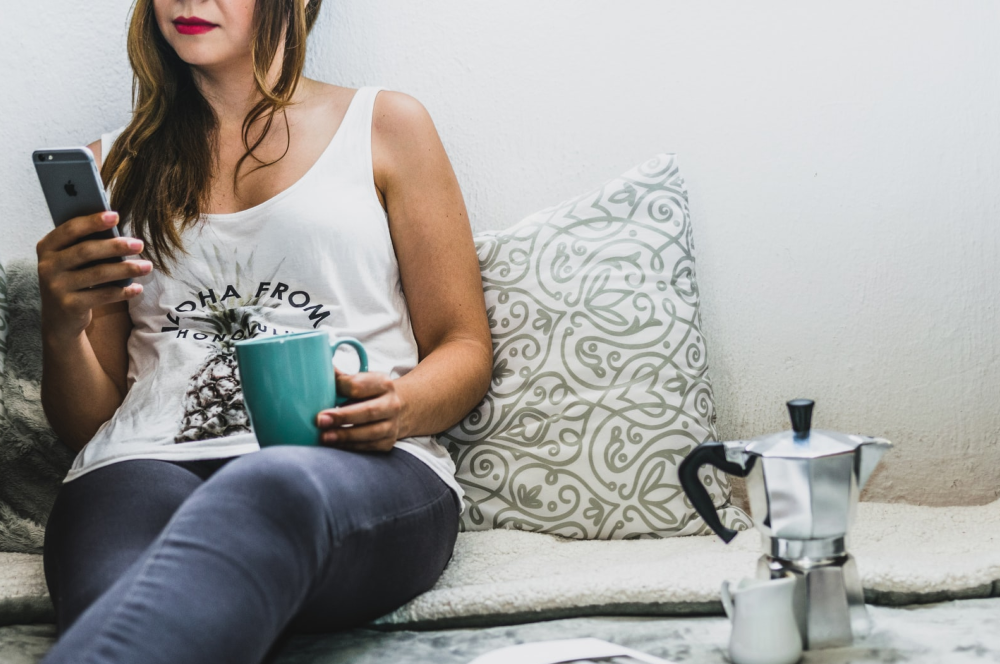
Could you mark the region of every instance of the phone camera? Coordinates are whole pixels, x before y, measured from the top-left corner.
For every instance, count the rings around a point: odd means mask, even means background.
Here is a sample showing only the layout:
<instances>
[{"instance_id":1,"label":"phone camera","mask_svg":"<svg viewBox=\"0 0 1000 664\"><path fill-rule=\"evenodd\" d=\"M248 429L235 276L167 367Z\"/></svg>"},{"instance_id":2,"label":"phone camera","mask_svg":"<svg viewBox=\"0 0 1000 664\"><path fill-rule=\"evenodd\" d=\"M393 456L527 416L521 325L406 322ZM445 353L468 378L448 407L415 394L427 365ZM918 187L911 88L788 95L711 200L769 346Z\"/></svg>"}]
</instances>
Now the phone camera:
<instances>
[{"instance_id":1,"label":"phone camera","mask_svg":"<svg viewBox=\"0 0 1000 664\"><path fill-rule=\"evenodd\" d=\"M45 159L45 155L41 154L38 155L38 160L40 161L44 161Z\"/></svg>"}]
</instances>

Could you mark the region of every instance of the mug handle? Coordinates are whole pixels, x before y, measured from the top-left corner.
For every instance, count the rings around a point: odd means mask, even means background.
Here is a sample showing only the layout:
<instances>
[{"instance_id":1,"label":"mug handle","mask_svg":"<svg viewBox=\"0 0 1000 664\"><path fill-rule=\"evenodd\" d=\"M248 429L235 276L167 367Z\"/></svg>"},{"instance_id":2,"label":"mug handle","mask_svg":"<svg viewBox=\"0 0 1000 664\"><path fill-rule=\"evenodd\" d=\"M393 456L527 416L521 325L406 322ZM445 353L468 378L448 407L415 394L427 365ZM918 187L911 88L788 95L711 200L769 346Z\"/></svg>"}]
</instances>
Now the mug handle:
<instances>
[{"instance_id":1,"label":"mug handle","mask_svg":"<svg viewBox=\"0 0 1000 664\"><path fill-rule=\"evenodd\" d=\"M331 342L331 350L334 355L338 347L342 344L347 344L353 347L356 351L359 357L360 361L359 373L368 371L368 359L367 354L361 342L353 338L346 337ZM335 401L335 407L340 406L348 402L349 398L338 395Z\"/></svg>"}]
</instances>

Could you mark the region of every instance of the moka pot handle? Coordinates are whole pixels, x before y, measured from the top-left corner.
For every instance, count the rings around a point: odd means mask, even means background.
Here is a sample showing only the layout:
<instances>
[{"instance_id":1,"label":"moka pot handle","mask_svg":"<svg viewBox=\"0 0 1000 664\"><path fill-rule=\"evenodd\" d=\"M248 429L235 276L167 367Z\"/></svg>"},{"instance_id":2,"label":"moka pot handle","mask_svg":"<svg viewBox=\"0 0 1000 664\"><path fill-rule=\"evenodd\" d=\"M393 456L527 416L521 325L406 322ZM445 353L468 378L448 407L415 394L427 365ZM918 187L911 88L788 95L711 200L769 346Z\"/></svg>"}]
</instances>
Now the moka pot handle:
<instances>
[{"instance_id":1,"label":"moka pot handle","mask_svg":"<svg viewBox=\"0 0 1000 664\"><path fill-rule=\"evenodd\" d=\"M717 441L707 441L694 448L681 462L678 470L681 486L697 512L711 529L728 544L737 535L737 531L728 528L723 525L709 494L699 479L699 471L703 465L709 464L728 474L743 477L748 475L753 466L754 458L750 459L746 467L730 461L726 457L724 444Z\"/></svg>"}]
</instances>

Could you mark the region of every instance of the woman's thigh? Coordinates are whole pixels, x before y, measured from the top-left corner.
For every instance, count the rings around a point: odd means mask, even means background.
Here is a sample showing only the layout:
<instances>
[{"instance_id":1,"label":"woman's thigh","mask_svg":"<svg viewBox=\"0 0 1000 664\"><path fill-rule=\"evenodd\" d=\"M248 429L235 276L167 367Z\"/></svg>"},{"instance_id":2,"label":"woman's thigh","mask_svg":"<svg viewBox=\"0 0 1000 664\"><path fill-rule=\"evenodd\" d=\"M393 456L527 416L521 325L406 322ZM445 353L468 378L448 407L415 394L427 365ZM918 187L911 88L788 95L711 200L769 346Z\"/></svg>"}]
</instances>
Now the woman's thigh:
<instances>
[{"instance_id":1,"label":"woman's thigh","mask_svg":"<svg viewBox=\"0 0 1000 664\"><path fill-rule=\"evenodd\" d=\"M355 527L337 543L325 569L290 625L291 632L313 632L362 625L397 608L433 586L450 560L458 534L459 510L456 495L428 466L409 453L396 449L386 455L360 455L360 468L344 472L371 473L371 482L335 506L345 519L353 518ZM380 461L390 461L385 470L378 467Z\"/></svg>"},{"instance_id":2,"label":"woman's thigh","mask_svg":"<svg viewBox=\"0 0 1000 664\"><path fill-rule=\"evenodd\" d=\"M317 516L301 522L314 524L307 558L288 563L305 570L314 550L319 565L309 572L313 582L298 611L293 615L287 632L328 631L365 623L392 610L430 588L436 582L452 554L458 530L458 502L453 492L428 466L409 453L396 448L388 453L359 453L324 447L274 446L240 458L215 474L200 491L223 494L244 493L243 500L287 523L298 521L296 511L317 507ZM264 540L258 546L269 546Z\"/></svg>"},{"instance_id":3,"label":"woman's thigh","mask_svg":"<svg viewBox=\"0 0 1000 664\"><path fill-rule=\"evenodd\" d=\"M133 459L119 462L97 469L61 486L46 525L43 555L45 577L56 611L57 627L60 635L106 590L110 587L156 538L180 505L204 480L196 474L172 462L148 459Z\"/></svg>"}]
</instances>

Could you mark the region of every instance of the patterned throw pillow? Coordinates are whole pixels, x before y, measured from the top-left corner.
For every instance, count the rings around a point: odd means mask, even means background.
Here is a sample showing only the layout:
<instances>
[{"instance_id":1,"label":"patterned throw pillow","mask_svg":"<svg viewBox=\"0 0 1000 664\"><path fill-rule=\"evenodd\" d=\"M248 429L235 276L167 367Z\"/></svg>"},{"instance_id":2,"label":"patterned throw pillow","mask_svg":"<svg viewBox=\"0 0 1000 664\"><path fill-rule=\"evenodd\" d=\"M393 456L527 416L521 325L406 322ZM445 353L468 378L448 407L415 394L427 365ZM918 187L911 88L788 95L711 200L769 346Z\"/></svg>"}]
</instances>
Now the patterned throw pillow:
<instances>
[{"instance_id":1,"label":"patterned throw pillow","mask_svg":"<svg viewBox=\"0 0 1000 664\"><path fill-rule=\"evenodd\" d=\"M461 422L439 437L448 444L457 468L457 478L466 492L462 530L481 530L504 527L551 533L579 539L612 539L673 536L710 532L687 501L677 479L677 465L696 444L716 438L714 400L700 318L686 189L673 155L660 154L590 193L538 212L506 230L478 235L476 240L494 347L494 373L487 397ZM727 526L743 530L750 522L746 515L730 503L731 489L727 476L706 465L703 480Z\"/></svg>"}]
</instances>

